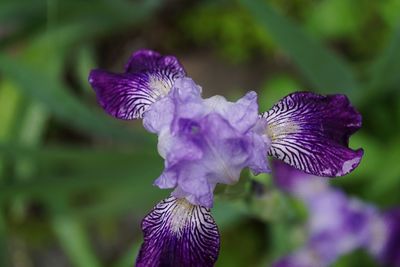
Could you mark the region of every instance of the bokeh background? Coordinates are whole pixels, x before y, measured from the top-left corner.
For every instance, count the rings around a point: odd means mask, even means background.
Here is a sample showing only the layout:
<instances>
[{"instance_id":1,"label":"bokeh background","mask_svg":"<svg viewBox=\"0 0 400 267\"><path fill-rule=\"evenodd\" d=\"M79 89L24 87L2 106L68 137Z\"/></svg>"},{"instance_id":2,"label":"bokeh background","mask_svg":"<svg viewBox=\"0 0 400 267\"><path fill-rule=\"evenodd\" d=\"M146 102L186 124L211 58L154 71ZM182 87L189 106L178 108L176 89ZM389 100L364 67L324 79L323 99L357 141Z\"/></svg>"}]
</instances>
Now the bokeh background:
<instances>
[{"instance_id":1,"label":"bokeh background","mask_svg":"<svg viewBox=\"0 0 400 267\"><path fill-rule=\"evenodd\" d=\"M163 163L156 150L156 136L145 132L140 121L121 122L107 116L96 103L95 96L86 79L91 68L101 68L120 73L131 52L141 48L148 48L178 57L191 77L202 86L205 96L220 94L233 101L250 89L259 92L260 110L264 111L280 98L296 90L309 90L324 94L345 92L363 116L363 127L351 140L351 147L365 149L365 156L359 168L348 176L331 180L333 185L384 210L400 204L400 0L369 1L365 0L274 0L206 1L50 0L1 0L0 6L0 266L39 267L123 267L132 266L142 239L140 219L159 201L170 193L152 186L152 182L161 172ZM217 266L266 266L300 244L292 241L302 235L292 226L293 218L304 221L304 216L298 216L300 204L290 199L274 187L271 177L266 175L255 178L244 172L240 183L234 187L219 187L213 212L222 235L222 248ZM374 260L363 251L356 251L337 260L336 267L378 266Z\"/></svg>"}]
</instances>

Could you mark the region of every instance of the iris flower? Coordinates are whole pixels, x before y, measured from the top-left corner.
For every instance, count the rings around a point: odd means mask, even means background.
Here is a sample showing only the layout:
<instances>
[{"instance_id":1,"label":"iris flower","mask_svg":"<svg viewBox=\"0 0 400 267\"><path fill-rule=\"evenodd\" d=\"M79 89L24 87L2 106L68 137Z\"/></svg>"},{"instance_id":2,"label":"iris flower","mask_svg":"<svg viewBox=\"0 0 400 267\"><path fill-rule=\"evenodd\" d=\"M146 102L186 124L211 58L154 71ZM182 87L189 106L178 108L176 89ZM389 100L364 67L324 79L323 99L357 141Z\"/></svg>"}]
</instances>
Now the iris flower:
<instances>
[{"instance_id":1,"label":"iris flower","mask_svg":"<svg viewBox=\"0 0 400 267\"><path fill-rule=\"evenodd\" d=\"M348 196L341 190L331 187L326 179L301 172L279 161L274 161L274 178L276 186L303 201L308 212L308 219L306 223L307 236L305 244L290 254L274 263L272 267L319 267L330 266L342 256L358 249L363 249L369 253L385 266L400 267L400 208L383 213L374 206L353 197Z\"/></svg>"},{"instance_id":2,"label":"iris flower","mask_svg":"<svg viewBox=\"0 0 400 267\"><path fill-rule=\"evenodd\" d=\"M216 184L235 184L238 180L242 169L248 167L255 174L270 171L267 160L268 155L281 160L302 171L316 175L333 177L345 175L357 167L363 154L363 149L353 150L348 147L348 138L361 127L361 115L352 107L345 95L334 95L324 96L309 92L299 92L288 95L279 101L269 110L260 114L258 108L256 92L249 92L234 103L220 96L203 99L201 95L201 88L188 76L179 61L173 56L164 56L150 50L139 50L132 55L125 67L125 73L117 74L101 70L93 70L89 76L89 81L96 93L98 101L107 113L119 119L129 120L142 118L144 126L148 131L158 135L158 152L165 160L165 168L154 184L160 188L169 188L174 189L170 197L160 202L154 208L142 221L144 240L136 262L136 266L213 266L218 257L220 241L218 230L210 212L213 202L213 192Z\"/></svg>"}]
</instances>

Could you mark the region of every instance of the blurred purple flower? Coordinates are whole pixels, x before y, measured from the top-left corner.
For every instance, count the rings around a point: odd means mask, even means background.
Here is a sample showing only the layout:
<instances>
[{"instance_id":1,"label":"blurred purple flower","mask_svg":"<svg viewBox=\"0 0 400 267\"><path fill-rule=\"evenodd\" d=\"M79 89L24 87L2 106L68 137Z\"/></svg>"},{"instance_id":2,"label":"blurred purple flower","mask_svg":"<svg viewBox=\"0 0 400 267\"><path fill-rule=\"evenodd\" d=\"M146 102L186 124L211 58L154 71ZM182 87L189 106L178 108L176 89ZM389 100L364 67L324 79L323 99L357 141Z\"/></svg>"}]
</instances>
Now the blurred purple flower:
<instances>
[{"instance_id":1,"label":"blurred purple flower","mask_svg":"<svg viewBox=\"0 0 400 267\"><path fill-rule=\"evenodd\" d=\"M275 183L283 190L301 199L305 204L309 214L307 225L308 238L303 247L275 263L273 267L293 266L316 267L329 266L341 256L360 248L367 249L382 262L390 266L400 266L399 256L400 248L400 209L383 215L373 206L354 198L347 197L342 191L330 187L325 179L300 172L282 162L274 161L273 167Z\"/></svg>"},{"instance_id":2,"label":"blurred purple flower","mask_svg":"<svg viewBox=\"0 0 400 267\"><path fill-rule=\"evenodd\" d=\"M371 226L372 237L368 246L369 251L383 264L386 266L400 267L400 208L397 208L386 212L381 216L375 219L375 220Z\"/></svg>"}]
</instances>

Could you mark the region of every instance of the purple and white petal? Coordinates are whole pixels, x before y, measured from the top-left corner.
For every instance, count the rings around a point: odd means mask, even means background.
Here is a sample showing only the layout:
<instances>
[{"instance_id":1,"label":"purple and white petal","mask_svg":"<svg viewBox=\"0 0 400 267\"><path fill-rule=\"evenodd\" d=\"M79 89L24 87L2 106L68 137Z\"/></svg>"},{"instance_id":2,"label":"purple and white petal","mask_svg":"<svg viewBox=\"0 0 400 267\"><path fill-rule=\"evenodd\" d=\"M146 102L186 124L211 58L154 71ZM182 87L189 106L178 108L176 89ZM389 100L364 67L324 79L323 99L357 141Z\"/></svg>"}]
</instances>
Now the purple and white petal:
<instances>
[{"instance_id":1,"label":"purple and white petal","mask_svg":"<svg viewBox=\"0 0 400 267\"><path fill-rule=\"evenodd\" d=\"M116 74L101 70L92 70L89 76L89 82L95 91L97 96L98 101L105 110L111 115L117 118L128 120L141 118L150 105L168 94L176 79L185 77L186 73L175 57L171 56L162 56L156 52L148 50L140 50L132 55L131 59L126 66L126 72L122 74Z\"/></svg>"},{"instance_id":2,"label":"purple and white petal","mask_svg":"<svg viewBox=\"0 0 400 267\"><path fill-rule=\"evenodd\" d=\"M144 242L141 247L136 263L136 267L182 267L186 266L201 267L210 267L214 266L218 256L220 245L220 239L217 227L211 215L210 210L204 207L192 205L184 199L178 199L174 197L170 197L157 204L149 214L142 220L142 228L144 235Z\"/></svg>"},{"instance_id":3,"label":"purple and white petal","mask_svg":"<svg viewBox=\"0 0 400 267\"><path fill-rule=\"evenodd\" d=\"M261 115L266 119L268 124L267 130L267 134L271 141L271 146L268 153L273 156L301 170L315 175L332 177L345 175L357 167L363 154L363 149L353 150L348 147L348 143L349 137L361 127L361 116L351 105L346 96L342 95L335 95L323 96L309 92L300 92L291 94L283 98L268 111Z\"/></svg>"},{"instance_id":4,"label":"purple and white petal","mask_svg":"<svg viewBox=\"0 0 400 267\"><path fill-rule=\"evenodd\" d=\"M183 67L176 57L169 55L163 56L157 52L152 50L145 49L141 49L133 53L128 62L125 66L125 71L128 73L134 73L152 70L156 70L165 71L167 76L172 75L173 78L179 78L173 75L177 75L180 77L186 76L186 73Z\"/></svg>"}]
</instances>

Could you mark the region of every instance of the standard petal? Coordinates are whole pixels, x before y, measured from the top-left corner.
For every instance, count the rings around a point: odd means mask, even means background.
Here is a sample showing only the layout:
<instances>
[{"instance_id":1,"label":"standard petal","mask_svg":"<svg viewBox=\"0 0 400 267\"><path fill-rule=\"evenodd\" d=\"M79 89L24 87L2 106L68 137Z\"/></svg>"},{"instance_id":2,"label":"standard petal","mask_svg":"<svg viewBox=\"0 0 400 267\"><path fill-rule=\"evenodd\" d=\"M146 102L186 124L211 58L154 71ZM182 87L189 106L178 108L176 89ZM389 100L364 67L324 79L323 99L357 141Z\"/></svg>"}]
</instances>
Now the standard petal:
<instances>
[{"instance_id":1,"label":"standard petal","mask_svg":"<svg viewBox=\"0 0 400 267\"><path fill-rule=\"evenodd\" d=\"M167 55L168 56L163 56L160 54L158 52L146 49L142 49L133 53L127 64L125 65L125 69L127 73L147 72L148 71L153 72L156 70L163 70L177 76L176 78L186 76L186 73L183 67L177 59L176 57Z\"/></svg>"},{"instance_id":2,"label":"standard petal","mask_svg":"<svg viewBox=\"0 0 400 267\"><path fill-rule=\"evenodd\" d=\"M205 103L208 110L219 114L229 121L232 127L243 133L247 131L251 128L253 128L258 119L258 112L257 95L254 91L250 91L236 102L230 102L226 100L223 96L217 95L204 100L204 104Z\"/></svg>"},{"instance_id":3,"label":"standard petal","mask_svg":"<svg viewBox=\"0 0 400 267\"><path fill-rule=\"evenodd\" d=\"M267 134L271 141L271 146L269 151L269 155L273 156L305 172L320 176L341 176L347 174L357 167L363 154L363 149L354 150L348 148L348 143L349 137L361 127L361 116L350 104L346 96L342 95L337 95L323 96L308 92L300 92L291 94L282 99L269 110L261 116L267 120L268 125L267 130Z\"/></svg>"},{"instance_id":4,"label":"standard petal","mask_svg":"<svg viewBox=\"0 0 400 267\"><path fill-rule=\"evenodd\" d=\"M209 209L199 206L192 205L184 199L178 199L174 197L170 197L157 204L151 212L143 219L142 228L144 235L144 242L140 250L136 263L136 267L185 267L187 266L200 267L214 266L218 256L220 244L220 240L217 227L212 217Z\"/></svg>"},{"instance_id":5,"label":"standard petal","mask_svg":"<svg viewBox=\"0 0 400 267\"><path fill-rule=\"evenodd\" d=\"M150 105L168 94L176 79L185 77L186 73L175 57L171 56L162 56L156 52L148 50L141 50L133 54L126 66L126 73L122 74L115 74L100 70L92 70L89 76L89 82L96 92L98 101L107 112L111 115L118 118L127 120L141 118Z\"/></svg>"}]
</instances>

